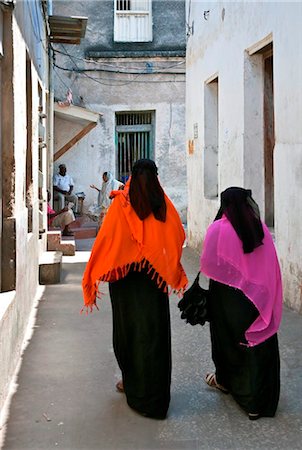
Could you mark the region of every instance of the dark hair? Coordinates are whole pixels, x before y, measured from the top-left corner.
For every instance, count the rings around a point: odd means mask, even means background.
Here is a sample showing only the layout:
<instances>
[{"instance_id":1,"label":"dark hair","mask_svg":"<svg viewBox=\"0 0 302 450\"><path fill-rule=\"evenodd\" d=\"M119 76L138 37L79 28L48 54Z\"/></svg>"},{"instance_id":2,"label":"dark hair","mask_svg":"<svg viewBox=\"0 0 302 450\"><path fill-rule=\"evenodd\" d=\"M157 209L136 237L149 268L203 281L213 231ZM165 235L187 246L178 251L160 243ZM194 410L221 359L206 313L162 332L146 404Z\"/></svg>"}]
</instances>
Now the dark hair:
<instances>
[{"instance_id":1,"label":"dark hair","mask_svg":"<svg viewBox=\"0 0 302 450\"><path fill-rule=\"evenodd\" d=\"M242 242L244 253L251 253L256 248L261 245L264 237L264 232L260 218L259 207L252 197L252 192L253 191L238 187L230 187L221 193L221 205L215 219L216 220L220 219L224 213L225 215L232 225L238 236Z\"/></svg>"},{"instance_id":2,"label":"dark hair","mask_svg":"<svg viewBox=\"0 0 302 450\"><path fill-rule=\"evenodd\" d=\"M160 221L165 222L166 218L166 205L164 193L157 176L157 168L153 160L147 159L140 159L133 165L129 191L130 202L138 217L142 220L146 219L152 212L155 218Z\"/></svg>"}]
</instances>

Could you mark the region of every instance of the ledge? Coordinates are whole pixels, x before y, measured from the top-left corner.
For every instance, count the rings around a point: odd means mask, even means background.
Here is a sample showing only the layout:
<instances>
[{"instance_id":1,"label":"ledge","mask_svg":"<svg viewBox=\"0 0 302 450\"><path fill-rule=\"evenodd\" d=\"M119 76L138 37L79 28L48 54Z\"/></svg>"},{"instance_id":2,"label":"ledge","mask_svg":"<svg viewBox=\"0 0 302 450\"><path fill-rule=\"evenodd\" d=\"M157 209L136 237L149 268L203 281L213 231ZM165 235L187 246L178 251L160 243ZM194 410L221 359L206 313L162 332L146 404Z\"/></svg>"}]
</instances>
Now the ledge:
<instances>
[{"instance_id":1,"label":"ledge","mask_svg":"<svg viewBox=\"0 0 302 450\"><path fill-rule=\"evenodd\" d=\"M186 57L186 50L174 50L176 51L164 50L159 51L153 50L148 51L146 50L137 51L127 50L124 51L121 50L117 51L87 51L85 55L87 59L88 58L94 59L105 58L141 58L164 57Z\"/></svg>"}]
</instances>

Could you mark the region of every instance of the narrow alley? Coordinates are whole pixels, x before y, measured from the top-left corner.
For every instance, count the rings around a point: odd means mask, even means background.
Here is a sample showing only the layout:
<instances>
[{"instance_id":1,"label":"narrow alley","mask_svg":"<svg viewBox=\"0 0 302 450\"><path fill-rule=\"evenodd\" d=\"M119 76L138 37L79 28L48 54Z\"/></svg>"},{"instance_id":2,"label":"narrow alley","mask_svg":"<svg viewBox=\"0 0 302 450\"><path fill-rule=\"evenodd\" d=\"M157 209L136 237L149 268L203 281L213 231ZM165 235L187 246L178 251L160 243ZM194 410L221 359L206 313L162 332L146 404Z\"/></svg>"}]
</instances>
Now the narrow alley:
<instances>
[{"instance_id":1,"label":"narrow alley","mask_svg":"<svg viewBox=\"0 0 302 450\"><path fill-rule=\"evenodd\" d=\"M302 1L130 0L0 0L0 450L204 450L302 450L302 236L302 89ZM137 414L163 419L169 406L171 373L170 322L167 291L183 292L196 277L202 247L202 272L213 281L207 306L211 324L192 326L181 321L177 295L171 295L172 361L171 403L166 420L150 419ZM114 317L106 283L98 312L80 314L83 305L82 278L97 231L102 231L84 278L85 306L93 306L99 280L120 281L110 286ZM140 404L152 390L151 411L130 401L129 392ZM115 386L121 377L115 354L122 368L126 395ZM195 320L197 310L208 295L202 292L191 310ZM132 351L136 370L124 370ZM155 310L152 291L158 300L159 315ZM183 264L189 283L180 262L184 239ZM280 372L279 349L281 360L281 394L279 403ZM218 389L231 392L235 399Z\"/></svg>"},{"instance_id":2,"label":"narrow alley","mask_svg":"<svg viewBox=\"0 0 302 450\"><path fill-rule=\"evenodd\" d=\"M279 335L281 359L281 397L276 417L251 423L230 396L211 389L203 382L203 376L212 368L208 325L192 327L181 322L175 295L170 298L172 325L172 347L173 351L172 398L167 420L158 421L141 417L127 406L124 395L116 392L115 385L120 376L112 349L111 308L106 284L103 289L105 296L99 311L87 316L79 314L82 304L81 279L92 241L87 239L76 242L78 250L74 256L64 256L61 284L47 286L39 303L33 335L23 355L21 368L16 381L16 392L13 397L6 426L1 431L5 437L4 450L48 450L57 448L67 450L104 450L213 449L281 449L301 449L302 421L300 394L302 387L301 369L302 363L302 316L285 307L281 329ZM186 247L183 257L183 263L191 282L198 269L198 253Z\"/></svg>"}]
</instances>

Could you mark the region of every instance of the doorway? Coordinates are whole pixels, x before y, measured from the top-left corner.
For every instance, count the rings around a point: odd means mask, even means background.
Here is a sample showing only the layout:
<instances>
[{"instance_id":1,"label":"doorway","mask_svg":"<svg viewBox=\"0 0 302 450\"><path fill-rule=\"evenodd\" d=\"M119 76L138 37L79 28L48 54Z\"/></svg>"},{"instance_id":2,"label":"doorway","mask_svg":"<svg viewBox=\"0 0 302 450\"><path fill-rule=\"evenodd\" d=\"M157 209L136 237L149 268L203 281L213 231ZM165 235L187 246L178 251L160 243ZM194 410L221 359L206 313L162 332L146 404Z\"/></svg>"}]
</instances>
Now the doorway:
<instances>
[{"instance_id":1,"label":"doorway","mask_svg":"<svg viewBox=\"0 0 302 450\"><path fill-rule=\"evenodd\" d=\"M274 152L275 142L274 77L274 68L272 35L269 35L258 43L249 48L246 53L245 63L244 86L244 187L252 189L254 198L259 205L263 219L268 227L273 228L275 211L274 202Z\"/></svg>"},{"instance_id":2,"label":"doorway","mask_svg":"<svg viewBox=\"0 0 302 450\"><path fill-rule=\"evenodd\" d=\"M268 227L274 227L274 154L275 138L274 115L274 99L273 76L273 56L272 51L266 56L264 56L264 63L263 67L264 73L264 106L263 104L264 112L264 169L265 203L265 221Z\"/></svg>"},{"instance_id":3,"label":"doorway","mask_svg":"<svg viewBox=\"0 0 302 450\"><path fill-rule=\"evenodd\" d=\"M142 158L153 158L154 154L153 141L154 143L153 132L153 113L149 111L147 112L141 112L119 113L116 114L116 144L117 166L117 176L119 180L125 183L130 176L133 164L138 160Z\"/></svg>"}]
</instances>

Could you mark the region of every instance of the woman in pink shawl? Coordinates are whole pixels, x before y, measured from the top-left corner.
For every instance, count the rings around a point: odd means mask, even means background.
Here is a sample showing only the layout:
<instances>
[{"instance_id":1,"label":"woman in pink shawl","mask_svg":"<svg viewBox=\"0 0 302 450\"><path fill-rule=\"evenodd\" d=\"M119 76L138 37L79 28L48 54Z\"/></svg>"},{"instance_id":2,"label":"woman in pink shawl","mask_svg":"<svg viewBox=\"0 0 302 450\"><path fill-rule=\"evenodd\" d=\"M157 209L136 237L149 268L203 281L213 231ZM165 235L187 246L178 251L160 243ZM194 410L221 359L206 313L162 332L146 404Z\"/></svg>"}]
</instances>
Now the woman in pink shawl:
<instances>
[{"instance_id":1,"label":"woman in pink shawl","mask_svg":"<svg viewBox=\"0 0 302 450\"><path fill-rule=\"evenodd\" d=\"M280 390L280 365L277 334L281 319L282 303L282 285L279 265L273 241L268 228L260 220L258 206L251 197L251 191L242 188L232 187L221 193L221 206L215 220L208 228L204 242L201 258L201 271L210 278L209 312L211 317L210 326L212 349L212 356L216 371L207 375L205 380L210 387L216 388L226 393L230 392L239 405L247 412L250 419L255 420L261 417L274 417L277 408Z\"/></svg>"}]
</instances>

